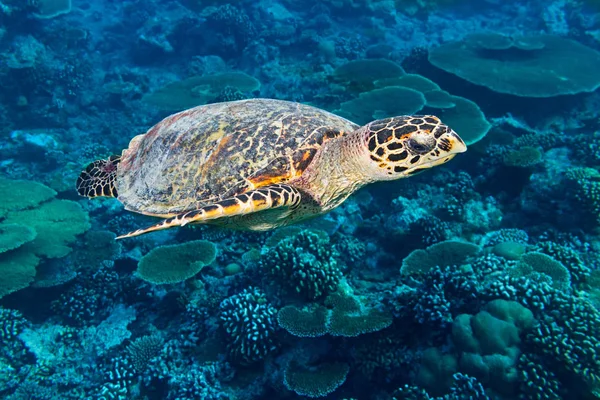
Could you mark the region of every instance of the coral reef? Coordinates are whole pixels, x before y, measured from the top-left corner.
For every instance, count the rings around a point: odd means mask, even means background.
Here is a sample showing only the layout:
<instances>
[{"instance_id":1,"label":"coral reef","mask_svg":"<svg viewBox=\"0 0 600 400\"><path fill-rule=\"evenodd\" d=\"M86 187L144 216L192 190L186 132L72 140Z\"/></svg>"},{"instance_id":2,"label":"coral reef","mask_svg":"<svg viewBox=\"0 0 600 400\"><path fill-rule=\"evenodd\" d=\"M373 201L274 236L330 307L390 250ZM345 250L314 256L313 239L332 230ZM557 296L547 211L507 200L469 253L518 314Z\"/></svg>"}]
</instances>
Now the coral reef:
<instances>
[{"instance_id":1,"label":"coral reef","mask_svg":"<svg viewBox=\"0 0 600 400\"><path fill-rule=\"evenodd\" d=\"M260 400L314 398L342 399L481 400L594 399L600 392L600 93L600 8L597 1L535 0L524 2L436 0L367 0L241 1L201 0L143 1L1 0L0 9L0 398L9 400L138 399ZM110 197L83 202L73 187L80 172L88 163L121 154L133 139L173 112L202 105L257 97L295 101L319 107L360 125L401 114L436 115L464 140L469 150L451 162L401 181L366 186L325 216L268 232L230 230L231 225L189 227L118 241L115 235L151 224L152 216L134 214ZM297 170L259 182L243 172L250 161L239 157L239 180L253 187L295 179ZM210 181L214 197L221 199L236 181ZM196 149L198 158L209 158L228 145L225 139L212 148ZM291 114L271 128L285 135ZM162 197L179 196L182 185L172 185ZM220 135L224 121L215 121L208 134ZM202 174L189 168L182 176L193 181ZM292 148L285 149L282 159L263 161L288 163ZM302 191L303 204L321 200ZM207 200L190 191L187 195L201 205ZM244 135L249 127L237 124L235 134ZM249 149L260 149L260 142L246 142ZM152 176L143 182L152 189Z\"/></svg>"}]
</instances>

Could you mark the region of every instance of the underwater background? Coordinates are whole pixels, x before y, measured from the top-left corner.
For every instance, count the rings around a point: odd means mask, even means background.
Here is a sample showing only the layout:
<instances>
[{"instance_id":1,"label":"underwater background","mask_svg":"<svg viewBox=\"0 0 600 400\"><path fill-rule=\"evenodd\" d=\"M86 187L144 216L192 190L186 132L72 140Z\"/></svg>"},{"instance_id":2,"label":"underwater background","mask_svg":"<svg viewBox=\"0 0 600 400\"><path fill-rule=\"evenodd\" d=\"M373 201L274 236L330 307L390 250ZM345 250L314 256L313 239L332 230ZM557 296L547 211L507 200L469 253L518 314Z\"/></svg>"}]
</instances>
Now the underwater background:
<instances>
[{"instance_id":1,"label":"underwater background","mask_svg":"<svg viewBox=\"0 0 600 400\"><path fill-rule=\"evenodd\" d=\"M213 0L0 0L0 398L5 399L397 399L600 399L600 92L600 2L593 0L506 1L496 0L267 0L230 2ZM434 114L458 133L470 148L449 163L410 178L367 186L329 214L306 223L267 232L241 232L203 226L185 227L117 241L116 236L154 223L156 219L127 212L116 199L83 199L74 190L78 175L88 163L120 153L134 137L172 113L198 105L257 97L297 101L328 110L362 125L378 118L408 114Z\"/></svg>"}]
</instances>

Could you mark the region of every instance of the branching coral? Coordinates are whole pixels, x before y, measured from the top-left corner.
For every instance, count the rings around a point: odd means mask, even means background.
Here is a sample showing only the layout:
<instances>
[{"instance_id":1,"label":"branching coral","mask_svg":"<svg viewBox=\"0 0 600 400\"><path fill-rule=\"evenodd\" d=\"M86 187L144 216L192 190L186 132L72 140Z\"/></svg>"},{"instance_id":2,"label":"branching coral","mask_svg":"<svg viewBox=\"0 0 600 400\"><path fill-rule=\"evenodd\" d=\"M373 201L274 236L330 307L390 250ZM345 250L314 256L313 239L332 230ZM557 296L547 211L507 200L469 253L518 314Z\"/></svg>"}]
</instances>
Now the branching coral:
<instances>
[{"instance_id":1,"label":"branching coral","mask_svg":"<svg viewBox=\"0 0 600 400\"><path fill-rule=\"evenodd\" d=\"M151 359L158 355L164 346L164 339L158 334L149 335L143 336L130 343L126 349L132 365L139 374L146 370Z\"/></svg>"},{"instance_id":2,"label":"branching coral","mask_svg":"<svg viewBox=\"0 0 600 400\"><path fill-rule=\"evenodd\" d=\"M408 385L400 388L394 393L393 400L461 400L465 399L476 400L489 400L489 399L482 385L476 379L460 373L456 373L453 377L454 382L449 393L440 397L431 397L424 389Z\"/></svg>"},{"instance_id":3,"label":"branching coral","mask_svg":"<svg viewBox=\"0 0 600 400\"><path fill-rule=\"evenodd\" d=\"M527 362L539 362L538 366L528 366L527 373L521 377L541 381L543 376L531 376L542 370L546 376L561 376L561 382L570 382L569 395L585 397L595 391L600 381L600 319L600 313L589 303L583 299L560 291L543 282L536 282L522 278L518 279L505 278L494 282L486 289L486 294L493 298L503 298L517 301L530 309L540 324L526 336L525 342L528 346L524 351L529 358ZM551 394L557 390L551 385L541 398L552 398ZM529 381L523 381L522 385L527 385Z\"/></svg>"},{"instance_id":4,"label":"branching coral","mask_svg":"<svg viewBox=\"0 0 600 400\"><path fill-rule=\"evenodd\" d=\"M244 364L249 364L263 359L278 348L278 344L275 335L278 326L276 320L277 310L268 303L263 293L256 288L251 287L238 294L223 300L220 306L220 320L227 336L229 352L233 359Z\"/></svg>"},{"instance_id":5,"label":"branching coral","mask_svg":"<svg viewBox=\"0 0 600 400\"><path fill-rule=\"evenodd\" d=\"M278 242L274 247L268 248L261 258L260 264L270 275L274 277L284 286L296 293L310 300L319 298L335 290L342 276L342 265L339 254L330 244L328 236L308 230L303 230Z\"/></svg>"},{"instance_id":6,"label":"branching coral","mask_svg":"<svg viewBox=\"0 0 600 400\"><path fill-rule=\"evenodd\" d=\"M563 265L568 269L573 282L576 284L581 283L588 279L591 273L590 267L585 264L576 250L552 241L544 241L536 243L535 247L536 251L546 254L552 257Z\"/></svg>"}]
</instances>

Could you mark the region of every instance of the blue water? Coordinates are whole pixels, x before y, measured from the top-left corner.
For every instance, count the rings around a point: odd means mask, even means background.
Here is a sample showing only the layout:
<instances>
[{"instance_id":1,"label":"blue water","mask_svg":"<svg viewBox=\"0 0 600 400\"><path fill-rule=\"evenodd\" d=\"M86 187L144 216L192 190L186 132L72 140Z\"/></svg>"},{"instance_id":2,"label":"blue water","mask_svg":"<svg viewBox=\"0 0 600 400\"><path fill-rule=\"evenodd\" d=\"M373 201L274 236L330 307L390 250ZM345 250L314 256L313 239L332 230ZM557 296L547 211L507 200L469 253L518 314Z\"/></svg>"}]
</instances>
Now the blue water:
<instances>
[{"instance_id":1,"label":"blue water","mask_svg":"<svg viewBox=\"0 0 600 400\"><path fill-rule=\"evenodd\" d=\"M325 397L331 399L594 399L600 397L600 92L600 5L597 1L401 0L254 1L168 0L87 1L77 0L2 0L0 12L0 399L290 399ZM337 174L353 184L361 173L371 182L329 213L296 225L262 232L194 224L118 240L117 236L161 222L159 218L128 211L118 199L80 197L83 183L88 193L126 196L125 179L133 179L146 206L167 207L177 186L165 168L159 175L168 190L136 174L184 156L206 157L214 148L177 147L148 156L130 140L174 113L197 106L255 98L287 100L316 107L350 120L323 127L331 136L317 152L353 133L361 146L316 168L329 178ZM419 126L419 138L395 125L403 115L434 115L466 142L466 153L457 139L432 138L438 128ZM250 168L247 158L221 159L201 174L191 160L189 175L200 174L215 188L220 176L235 168ZM413 152L428 143L453 160L401 180L426 154ZM391 151L393 143L402 143L410 157L394 152L401 165L372 149L363 132L383 128L374 141ZM230 196L215 189L210 201L196 188L186 212ZM223 135L225 116L216 115L207 135ZM299 185L275 173L252 182ZM304 187L301 204L315 207L320 198ZM265 125L280 122L259 107L246 119L261 115ZM187 133L185 128L172 128L171 136ZM124 172L131 159L143 161ZM255 141L274 141L265 133ZM266 212L263 223L277 214Z\"/></svg>"}]
</instances>

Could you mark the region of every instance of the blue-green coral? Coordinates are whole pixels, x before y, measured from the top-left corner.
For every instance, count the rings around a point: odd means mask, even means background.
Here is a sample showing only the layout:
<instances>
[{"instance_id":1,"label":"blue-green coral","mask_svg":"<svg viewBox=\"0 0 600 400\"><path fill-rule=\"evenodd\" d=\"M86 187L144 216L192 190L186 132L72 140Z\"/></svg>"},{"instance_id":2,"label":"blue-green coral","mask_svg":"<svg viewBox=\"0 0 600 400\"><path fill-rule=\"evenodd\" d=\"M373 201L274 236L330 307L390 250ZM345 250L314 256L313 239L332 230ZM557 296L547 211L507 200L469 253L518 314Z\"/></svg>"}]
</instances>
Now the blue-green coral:
<instances>
[{"instance_id":1,"label":"blue-green coral","mask_svg":"<svg viewBox=\"0 0 600 400\"><path fill-rule=\"evenodd\" d=\"M319 298L335 290L342 276L343 265L337 252L332 246L328 237L324 232L320 233L310 230L303 230L278 242L275 246L267 248L261 257L260 265L283 286L303 297L310 300Z\"/></svg>"},{"instance_id":2,"label":"blue-green coral","mask_svg":"<svg viewBox=\"0 0 600 400\"><path fill-rule=\"evenodd\" d=\"M234 360L244 364L249 364L263 359L278 348L278 342L275 335L278 326L276 320L277 310L267 302L265 295L258 289L252 287L244 290L240 293L223 300L220 306L220 320L226 334L229 353Z\"/></svg>"}]
</instances>

